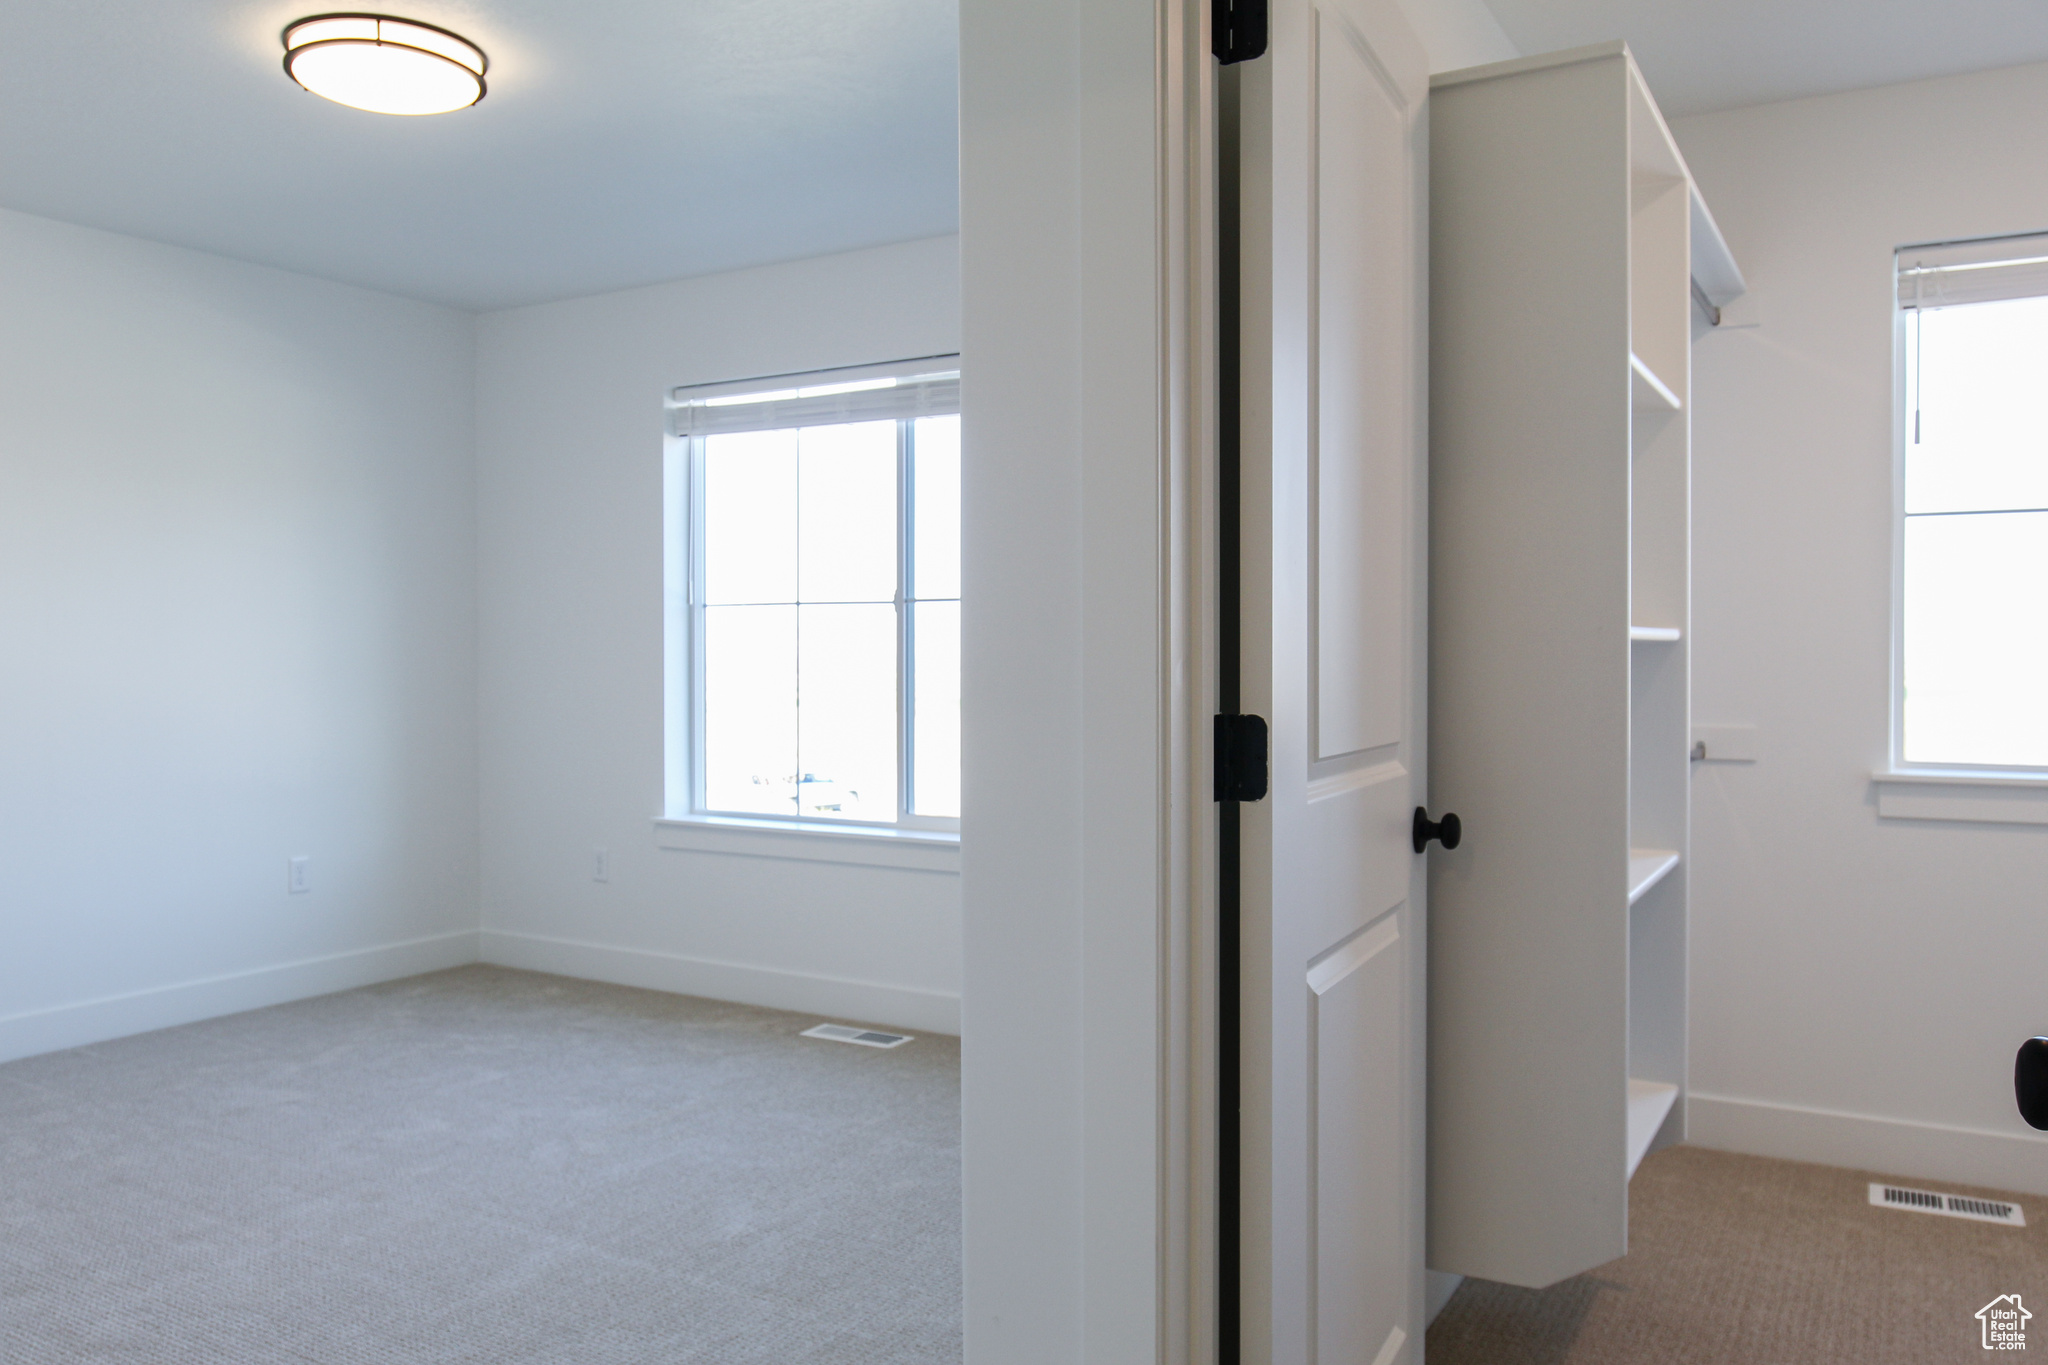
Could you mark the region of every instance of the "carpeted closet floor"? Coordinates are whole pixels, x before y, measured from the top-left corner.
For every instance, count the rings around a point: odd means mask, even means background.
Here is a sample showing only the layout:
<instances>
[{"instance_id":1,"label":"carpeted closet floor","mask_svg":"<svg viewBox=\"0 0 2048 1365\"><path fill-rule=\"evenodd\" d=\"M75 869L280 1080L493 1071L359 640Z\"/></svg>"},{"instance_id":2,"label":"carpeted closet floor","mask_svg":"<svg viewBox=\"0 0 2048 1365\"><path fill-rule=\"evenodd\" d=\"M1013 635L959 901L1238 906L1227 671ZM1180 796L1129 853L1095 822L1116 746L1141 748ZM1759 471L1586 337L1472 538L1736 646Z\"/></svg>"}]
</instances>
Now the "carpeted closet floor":
<instances>
[{"instance_id":1,"label":"carpeted closet floor","mask_svg":"<svg viewBox=\"0 0 2048 1365\"><path fill-rule=\"evenodd\" d=\"M2029 1312L2048 1313L2048 1201L1907 1179L1892 1182L1949 1193L1984 1194L2020 1203L2029 1226L2013 1228L1868 1205L1870 1174L1680 1146L1650 1156L1630 1184L1630 1253L1614 1262L1539 1292L1469 1280L1453 1296L1426 1335L1427 1365L1928 1365L2016 1357L1983 1349L1977 1311L2001 1295L2018 1294ZM2029 1354L2048 1350L2048 1315L2027 1333Z\"/></svg>"},{"instance_id":2,"label":"carpeted closet floor","mask_svg":"<svg viewBox=\"0 0 2048 1365\"><path fill-rule=\"evenodd\" d=\"M798 1038L815 1018L479 965L0 1065L0 1361L37 1365L457 1365L824 1365L958 1365L961 1339L958 1042L931 1035L890 1051Z\"/></svg>"}]
</instances>

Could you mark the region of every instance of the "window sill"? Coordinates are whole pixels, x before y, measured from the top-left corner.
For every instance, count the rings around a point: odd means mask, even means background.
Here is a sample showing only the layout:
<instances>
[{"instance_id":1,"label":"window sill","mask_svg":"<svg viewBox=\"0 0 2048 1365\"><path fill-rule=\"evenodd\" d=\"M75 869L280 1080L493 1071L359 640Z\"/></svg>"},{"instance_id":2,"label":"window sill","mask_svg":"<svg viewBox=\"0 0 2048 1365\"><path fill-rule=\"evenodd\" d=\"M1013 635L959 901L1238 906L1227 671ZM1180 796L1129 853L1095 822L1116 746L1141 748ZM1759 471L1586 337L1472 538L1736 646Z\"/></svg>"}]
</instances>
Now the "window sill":
<instances>
[{"instance_id":1,"label":"window sill","mask_svg":"<svg viewBox=\"0 0 2048 1365\"><path fill-rule=\"evenodd\" d=\"M1872 780L1877 789L1877 811L1882 818L2030 824L2048 824L2048 773L2013 773L1976 769L1914 769L1873 772Z\"/></svg>"},{"instance_id":2,"label":"window sill","mask_svg":"<svg viewBox=\"0 0 2048 1365\"><path fill-rule=\"evenodd\" d=\"M824 825L805 822L704 815L657 817L654 822L657 843L660 848L689 852L892 868L950 875L959 874L960 835L952 832Z\"/></svg>"}]
</instances>

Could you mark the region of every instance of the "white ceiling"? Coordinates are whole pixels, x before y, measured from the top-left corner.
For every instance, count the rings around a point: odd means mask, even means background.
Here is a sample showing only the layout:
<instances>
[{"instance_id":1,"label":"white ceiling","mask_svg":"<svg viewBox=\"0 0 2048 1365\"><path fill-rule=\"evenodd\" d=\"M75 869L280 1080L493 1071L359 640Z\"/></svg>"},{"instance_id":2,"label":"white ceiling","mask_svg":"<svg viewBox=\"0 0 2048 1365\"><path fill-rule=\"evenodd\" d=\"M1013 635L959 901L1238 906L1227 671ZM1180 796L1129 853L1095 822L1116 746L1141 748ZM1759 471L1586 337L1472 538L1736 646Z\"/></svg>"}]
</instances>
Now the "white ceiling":
<instances>
[{"instance_id":1,"label":"white ceiling","mask_svg":"<svg viewBox=\"0 0 2048 1365\"><path fill-rule=\"evenodd\" d=\"M2048 59L2048 0L1487 0L1509 38L1524 53L1533 54L1620 38L1628 40L1661 107L1672 116Z\"/></svg>"},{"instance_id":2,"label":"white ceiling","mask_svg":"<svg viewBox=\"0 0 2048 1365\"><path fill-rule=\"evenodd\" d=\"M490 94L471 110L420 119L356 112L303 92L282 72L279 34L288 21L338 6L258 0L7 0L0 54L0 206L460 306L491 309L957 230L957 26L953 0L412 0L362 6L451 27L490 55Z\"/></svg>"},{"instance_id":3,"label":"white ceiling","mask_svg":"<svg viewBox=\"0 0 2048 1365\"><path fill-rule=\"evenodd\" d=\"M282 72L278 34L288 21L332 7L312 0L6 0L0 54L0 205L464 307L503 307L957 230L957 29L954 0L406 0L370 5L456 29L491 55L491 94L476 108L410 120L351 111L302 92ZM1528 54L1625 37L1671 115L2048 59L2048 0L1488 0L1511 41Z\"/></svg>"}]
</instances>

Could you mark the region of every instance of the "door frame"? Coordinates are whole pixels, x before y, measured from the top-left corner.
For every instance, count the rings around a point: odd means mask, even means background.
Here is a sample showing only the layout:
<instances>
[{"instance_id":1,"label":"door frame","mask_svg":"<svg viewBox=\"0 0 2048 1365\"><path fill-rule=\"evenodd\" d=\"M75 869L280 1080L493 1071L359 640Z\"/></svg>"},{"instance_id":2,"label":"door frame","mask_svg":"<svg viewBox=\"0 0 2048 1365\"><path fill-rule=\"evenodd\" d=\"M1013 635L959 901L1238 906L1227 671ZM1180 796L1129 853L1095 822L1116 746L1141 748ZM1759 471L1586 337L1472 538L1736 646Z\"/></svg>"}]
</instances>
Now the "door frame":
<instances>
[{"instance_id":1,"label":"door frame","mask_svg":"<svg viewBox=\"0 0 2048 1365\"><path fill-rule=\"evenodd\" d=\"M1215 710L1215 63L1208 50L1208 0L962 0L960 12L965 620L963 634L963 1148L965 1339L968 1365L1140 1362L1204 1365L1214 1358L1215 828L1209 725Z\"/></svg>"}]
</instances>

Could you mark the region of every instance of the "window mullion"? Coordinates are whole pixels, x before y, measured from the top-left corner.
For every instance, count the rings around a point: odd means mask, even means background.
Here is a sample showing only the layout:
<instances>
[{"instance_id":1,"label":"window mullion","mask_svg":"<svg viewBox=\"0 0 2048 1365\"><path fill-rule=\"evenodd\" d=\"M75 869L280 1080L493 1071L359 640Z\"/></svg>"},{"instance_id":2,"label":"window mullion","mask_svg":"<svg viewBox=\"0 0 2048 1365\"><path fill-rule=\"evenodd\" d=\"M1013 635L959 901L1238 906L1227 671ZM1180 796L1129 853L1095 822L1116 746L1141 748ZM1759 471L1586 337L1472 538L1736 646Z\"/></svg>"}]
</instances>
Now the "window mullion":
<instances>
[{"instance_id":1,"label":"window mullion","mask_svg":"<svg viewBox=\"0 0 2048 1365\"><path fill-rule=\"evenodd\" d=\"M896 600L898 628L898 700L897 709L899 778L898 791L898 822L902 822L915 808L914 778L915 770L915 693L914 532L915 498L914 475L914 422L909 418L897 422L897 523L898 577Z\"/></svg>"},{"instance_id":2,"label":"window mullion","mask_svg":"<svg viewBox=\"0 0 2048 1365\"><path fill-rule=\"evenodd\" d=\"M689 624L690 730L689 751L692 811L707 810L706 623L704 581L705 525L705 438L698 436L689 437L686 524L690 543L686 561L686 588Z\"/></svg>"}]
</instances>

